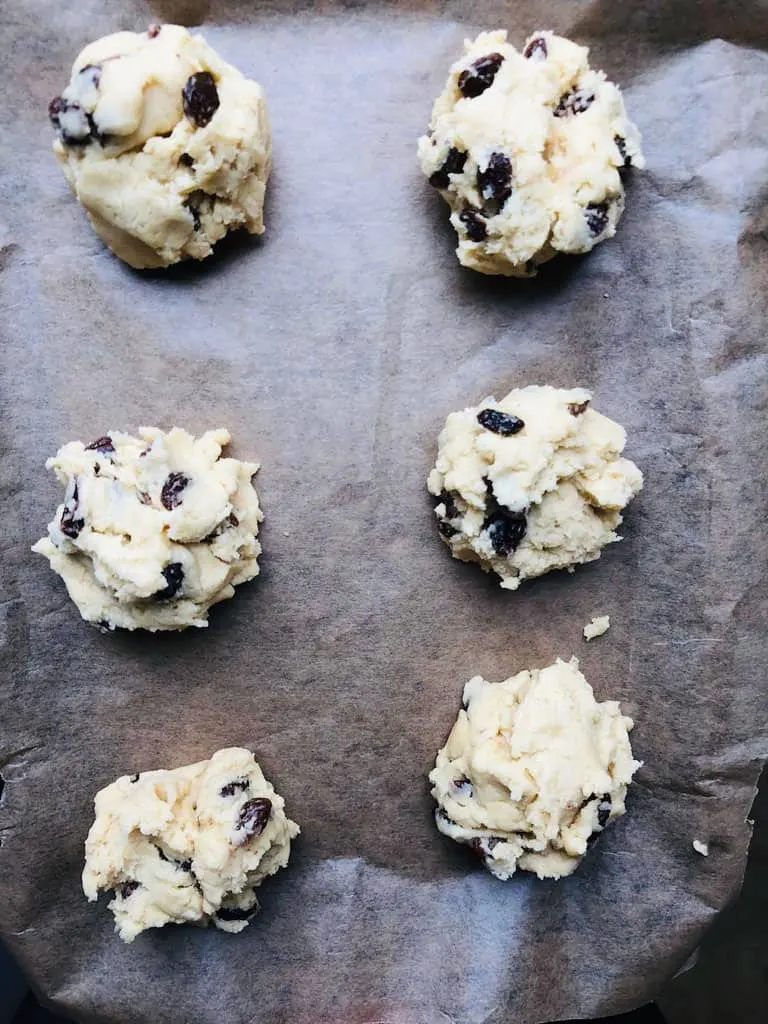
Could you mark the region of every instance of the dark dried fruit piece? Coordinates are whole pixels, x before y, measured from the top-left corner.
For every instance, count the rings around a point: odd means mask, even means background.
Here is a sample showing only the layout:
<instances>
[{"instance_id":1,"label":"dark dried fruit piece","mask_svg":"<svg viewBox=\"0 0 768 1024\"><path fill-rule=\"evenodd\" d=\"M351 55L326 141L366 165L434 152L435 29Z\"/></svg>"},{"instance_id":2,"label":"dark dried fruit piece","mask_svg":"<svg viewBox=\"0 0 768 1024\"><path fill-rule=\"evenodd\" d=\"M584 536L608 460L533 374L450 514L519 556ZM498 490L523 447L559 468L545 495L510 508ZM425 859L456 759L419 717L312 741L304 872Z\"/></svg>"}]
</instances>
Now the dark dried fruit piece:
<instances>
[{"instance_id":1,"label":"dark dried fruit piece","mask_svg":"<svg viewBox=\"0 0 768 1024\"><path fill-rule=\"evenodd\" d=\"M483 212L497 214L512 192L512 167L510 159L505 154L498 152L493 152L490 157L487 166L483 169L478 168L477 175L477 189L486 205Z\"/></svg>"},{"instance_id":2,"label":"dark dried fruit piece","mask_svg":"<svg viewBox=\"0 0 768 1024\"><path fill-rule=\"evenodd\" d=\"M122 884L118 889L119 894L122 899L126 899L140 887L140 882L133 880L129 880Z\"/></svg>"},{"instance_id":3,"label":"dark dried fruit piece","mask_svg":"<svg viewBox=\"0 0 768 1024\"><path fill-rule=\"evenodd\" d=\"M214 77L210 72L204 71L191 75L186 83L182 92L184 114L199 127L203 127L209 123L219 106L220 102Z\"/></svg>"},{"instance_id":4,"label":"dark dried fruit piece","mask_svg":"<svg viewBox=\"0 0 768 1024\"><path fill-rule=\"evenodd\" d=\"M182 500L181 495L190 482L190 479L184 474L179 472L175 472L168 475L161 492L161 501L164 507L169 511L173 510L181 504Z\"/></svg>"},{"instance_id":5,"label":"dark dried fruit piece","mask_svg":"<svg viewBox=\"0 0 768 1024\"><path fill-rule=\"evenodd\" d=\"M457 83L460 92L467 98L475 98L485 92L492 84L504 59L500 53L492 53L474 61L469 67L460 73Z\"/></svg>"},{"instance_id":6,"label":"dark dried fruit piece","mask_svg":"<svg viewBox=\"0 0 768 1024\"><path fill-rule=\"evenodd\" d=\"M60 132L61 140L64 144L72 147L89 145L94 138L99 138L92 116L84 112L78 103L69 101L58 95L50 102L48 110L50 120L56 129ZM61 117L66 114L70 114L74 112L77 119L77 130L73 132L71 122L69 132L61 125ZM69 121L73 121L70 116Z\"/></svg>"},{"instance_id":7,"label":"dark dried fruit piece","mask_svg":"<svg viewBox=\"0 0 768 1024\"><path fill-rule=\"evenodd\" d=\"M60 519L60 529L63 534L73 540L77 538L82 530L85 524L84 518L77 518L78 508L78 485L76 479L74 483L71 497L65 500L65 506Z\"/></svg>"},{"instance_id":8,"label":"dark dried fruit piece","mask_svg":"<svg viewBox=\"0 0 768 1024\"><path fill-rule=\"evenodd\" d=\"M68 104L61 96L55 96L50 102L48 108L48 114L49 118L56 128L60 128L59 120L60 114L66 111Z\"/></svg>"},{"instance_id":9,"label":"dark dried fruit piece","mask_svg":"<svg viewBox=\"0 0 768 1024\"><path fill-rule=\"evenodd\" d=\"M235 826L235 831L242 831L244 835L241 842L245 842L260 835L266 827L271 814L272 802L267 798L260 797L249 800L244 803Z\"/></svg>"},{"instance_id":10,"label":"dark dried fruit piece","mask_svg":"<svg viewBox=\"0 0 768 1024\"><path fill-rule=\"evenodd\" d=\"M487 532L494 550L500 557L507 557L516 550L525 535L527 527L527 520L525 514L521 512L514 513L505 511L485 520L483 527Z\"/></svg>"},{"instance_id":11,"label":"dark dried fruit piece","mask_svg":"<svg viewBox=\"0 0 768 1024\"><path fill-rule=\"evenodd\" d=\"M459 531L448 521L457 517L461 514L455 504L454 496L450 493L443 490L437 499L437 505L442 504L445 506L445 511L442 517L438 521L438 527L439 531L444 537L449 538L455 535Z\"/></svg>"},{"instance_id":12,"label":"dark dried fruit piece","mask_svg":"<svg viewBox=\"0 0 768 1024\"><path fill-rule=\"evenodd\" d=\"M480 242L486 239L487 235L487 222L477 211L471 208L466 208L460 213L459 218L461 222L465 225L467 235L471 241Z\"/></svg>"},{"instance_id":13,"label":"dark dried fruit piece","mask_svg":"<svg viewBox=\"0 0 768 1024\"><path fill-rule=\"evenodd\" d=\"M215 917L222 921L231 921L250 920L258 911L259 907L257 903L250 908L230 907L232 908L221 907L215 912Z\"/></svg>"},{"instance_id":14,"label":"dark dried fruit piece","mask_svg":"<svg viewBox=\"0 0 768 1024\"><path fill-rule=\"evenodd\" d=\"M180 165L188 167L194 167L194 159L189 153L183 152L180 156L178 161Z\"/></svg>"},{"instance_id":15,"label":"dark dried fruit piece","mask_svg":"<svg viewBox=\"0 0 768 1024\"><path fill-rule=\"evenodd\" d=\"M521 419L513 415L490 408L486 408L477 414L477 420L482 427L494 433L504 436L511 436L517 433L524 428L525 424Z\"/></svg>"},{"instance_id":16,"label":"dark dried fruit piece","mask_svg":"<svg viewBox=\"0 0 768 1024\"><path fill-rule=\"evenodd\" d=\"M429 184L438 189L447 189L450 183L448 175L461 173L465 165L467 158L467 153L461 151L455 147L451 147L442 166L429 177Z\"/></svg>"},{"instance_id":17,"label":"dark dried fruit piece","mask_svg":"<svg viewBox=\"0 0 768 1024\"><path fill-rule=\"evenodd\" d=\"M98 89L100 84L102 69L101 65L87 64L78 72L79 76L87 75L90 79L89 83L93 88Z\"/></svg>"},{"instance_id":18,"label":"dark dried fruit piece","mask_svg":"<svg viewBox=\"0 0 768 1024\"><path fill-rule=\"evenodd\" d=\"M237 791L247 791L250 786L249 779L241 778L232 781L221 788L220 793L220 797L230 797Z\"/></svg>"},{"instance_id":19,"label":"dark dried fruit piece","mask_svg":"<svg viewBox=\"0 0 768 1024\"><path fill-rule=\"evenodd\" d=\"M523 51L523 56L528 59L534 58L537 60L542 60L547 58L548 52L546 41L543 37L536 37L530 41Z\"/></svg>"},{"instance_id":20,"label":"dark dried fruit piece","mask_svg":"<svg viewBox=\"0 0 768 1024\"><path fill-rule=\"evenodd\" d=\"M218 524L210 534L205 537L203 542L210 543L219 537L230 528L236 528L240 522L237 516L232 512L225 520Z\"/></svg>"},{"instance_id":21,"label":"dark dried fruit piece","mask_svg":"<svg viewBox=\"0 0 768 1024\"><path fill-rule=\"evenodd\" d=\"M590 233L596 237L603 233L608 224L609 216L609 204L606 202L598 204L588 204L585 210L585 217Z\"/></svg>"},{"instance_id":22,"label":"dark dried fruit piece","mask_svg":"<svg viewBox=\"0 0 768 1024\"><path fill-rule=\"evenodd\" d=\"M437 500L438 504L442 503L445 507L445 518L452 519L458 516L459 512L456 506L454 497L449 491L442 491Z\"/></svg>"},{"instance_id":23,"label":"dark dried fruit piece","mask_svg":"<svg viewBox=\"0 0 768 1024\"><path fill-rule=\"evenodd\" d=\"M612 800L610 794L604 794L600 800L597 811L597 820L600 828L605 828L610 816L612 808Z\"/></svg>"},{"instance_id":24,"label":"dark dried fruit piece","mask_svg":"<svg viewBox=\"0 0 768 1024\"><path fill-rule=\"evenodd\" d=\"M632 167L632 159L627 151L625 138L617 134L614 137L614 142L616 145L622 160L622 168L628 168Z\"/></svg>"},{"instance_id":25,"label":"dark dried fruit piece","mask_svg":"<svg viewBox=\"0 0 768 1024\"><path fill-rule=\"evenodd\" d=\"M578 114L586 111L595 100L595 94L581 89L573 89L562 96L557 106L553 111L554 117L564 117L573 114Z\"/></svg>"},{"instance_id":26,"label":"dark dried fruit piece","mask_svg":"<svg viewBox=\"0 0 768 1024\"><path fill-rule=\"evenodd\" d=\"M177 864L178 869L187 872L191 872L192 866L192 859L185 859L185 860Z\"/></svg>"},{"instance_id":27,"label":"dark dried fruit piece","mask_svg":"<svg viewBox=\"0 0 768 1024\"><path fill-rule=\"evenodd\" d=\"M525 535L527 527L527 520L525 512L511 510L500 504L496 498L491 480L486 477L486 517L482 527L487 532L495 552L502 557L508 557L519 545Z\"/></svg>"},{"instance_id":28,"label":"dark dried fruit piece","mask_svg":"<svg viewBox=\"0 0 768 1024\"><path fill-rule=\"evenodd\" d=\"M585 400L584 402L578 403L569 403L568 406L569 411L572 416L577 417L585 413L590 404L590 400Z\"/></svg>"},{"instance_id":29,"label":"dark dried fruit piece","mask_svg":"<svg viewBox=\"0 0 768 1024\"><path fill-rule=\"evenodd\" d=\"M110 436L104 436L97 439L97 440L86 446L85 450L92 451L97 451L98 453L106 455L115 452L115 448Z\"/></svg>"},{"instance_id":30,"label":"dark dried fruit piece","mask_svg":"<svg viewBox=\"0 0 768 1024\"><path fill-rule=\"evenodd\" d=\"M470 843L471 848L474 853L484 858L489 853L503 840L500 837L490 836L489 837L475 838Z\"/></svg>"},{"instance_id":31,"label":"dark dried fruit piece","mask_svg":"<svg viewBox=\"0 0 768 1024\"><path fill-rule=\"evenodd\" d=\"M175 596L182 584L184 576L183 568L181 563L175 562L169 564L162 570L162 574L167 583L167 586L153 595L155 600L168 600Z\"/></svg>"},{"instance_id":32,"label":"dark dried fruit piece","mask_svg":"<svg viewBox=\"0 0 768 1024\"><path fill-rule=\"evenodd\" d=\"M455 791L466 796L471 796L473 791L473 787L470 779L465 776L462 776L452 781L452 786Z\"/></svg>"}]
</instances>

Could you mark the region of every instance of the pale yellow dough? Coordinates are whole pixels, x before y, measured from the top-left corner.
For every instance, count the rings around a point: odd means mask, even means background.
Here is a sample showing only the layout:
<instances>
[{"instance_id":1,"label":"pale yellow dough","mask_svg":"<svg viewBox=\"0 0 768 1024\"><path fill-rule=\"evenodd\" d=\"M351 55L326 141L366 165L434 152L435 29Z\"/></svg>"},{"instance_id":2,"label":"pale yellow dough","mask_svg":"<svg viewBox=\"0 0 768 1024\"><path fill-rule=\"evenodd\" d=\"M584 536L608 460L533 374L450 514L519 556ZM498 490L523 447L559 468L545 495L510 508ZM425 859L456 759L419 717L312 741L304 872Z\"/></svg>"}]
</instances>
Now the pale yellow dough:
<instances>
[{"instance_id":1,"label":"pale yellow dough","mask_svg":"<svg viewBox=\"0 0 768 1024\"><path fill-rule=\"evenodd\" d=\"M255 888L289 862L291 840L301 831L285 814L284 801L265 778L251 751L240 748L218 750L209 760L172 770L149 771L130 777L125 775L99 792L95 799L95 820L87 837L83 889L90 902L103 890L115 890L109 909L114 913L117 933L129 943L142 931L172 923L212 924L226 932L241 932L259 909Z\"/></svg>"},{"instance_id":2,"label":"pale yellow dough","mask_svg":"<svg viewBox=\"0 0 768 1024\"><path fill-rule=\"evenodd\" d=\"M509 43L505 31L492 31L465 43L465 53L452 65L445 88L434 104L429 132L419 140L418 153L422 171L451 207L451 222L458 235L457 257L462 264L481 273L528 277L558 253L584 253L614 235L624 208L624 188L620 174L627 166L644 167L639 131L627 117L620 89L588 65L588 49L544 30L531 35L520 53Z\"/></svg>"},{"instance_id":3,"label":"pale yellow dough","mask_svg":"<svg viewBox=\"0 0 768 1024\"><path fill-rule=\"evenodd\" d=\"M263 516L252 480L259 464L220 457L231 436L225 429L209 431L198 439L178 427L166 433L156 428L140 428L139 438L115 430L87 446L80 442L67 443L45 466L54 469L65 490L65 496L48 528L48 534L31 549L45 556L62 579L84 619L106 628L169 630L207 626L209 607L234 595L234 587L257 576L261 548L257 536Z\"/></svg>"},{"instance_id":4,"label":"pale yellow dough","mask_svg":"<svg viewBox=\"0 0 768 1024\"><path fill-rule=\"evenodd\" d=\"M189 257L201 260L211 254L214 244L232 229L243 227L252 234L262 234L264 197L271 164L271 133L263 88L221 59L201 36L193 36L182 26L164 25L144 33L118 32L88 45L75 60L69 85L52 103L51 115L59 134L52 147L66 177L97 233L120 258L137 269L163 267ZM186 113L182 94L191 77L202 72L213 76L218 106L206 123L198 123Z\"/></svg>"},{"instance_id":5,"label":"pale yellow dough","mask_svg":"<svg viewBox=\"0 0 768 1024\"><path fill-rule=\"evenodd\" d=\"M589 641L605 634L610 627L610 617L607 615L593 617L590 622L583 627L583 635L585 640Z\"/></svg>"},{"instance_id":6,"label":"pale yellow dough","mask_svg":"<svg viewBox=\"0 0 768 1024\"><path fill-rule=\"evenodd\" d=\"M597 702L574 657L540 670L523 671L501 683L490 683L477 675L465 685L462 709L429 777L438 806L435 823L440 831L456 841L471 845L491 873L505 881L519 868L536 873L541 878L559 878L573 872L586 852L589 838L625 812L626 790L640 764L633 759L628 734L633 724L614 701Z\"/></svg>"},{"instance_id":7,"label":"pale yellow dough","mask_svg":"<svg viewBox=\"0 0 768 1024\"><path fill-rule=\"evenodd\" d=\"M478 562L484 570L498 574L503 588L515 590L521 582L555 569L572 569L578 564L599 558L602 547L621 538L615 531L622 521L621 511L642 488L643 475L633 462L621 456L626 438L622 426L590 408L591 393L583 388L557 389L547 386L532 386L512 391L499 402L490 397L478 405L450 414L440 435L436 465L428 477L428 489L438 500L435 511L442 537L456 559ZM506 436L482 425L481 420L494 418L524 425Z\"/></svg>"}]
</instances>

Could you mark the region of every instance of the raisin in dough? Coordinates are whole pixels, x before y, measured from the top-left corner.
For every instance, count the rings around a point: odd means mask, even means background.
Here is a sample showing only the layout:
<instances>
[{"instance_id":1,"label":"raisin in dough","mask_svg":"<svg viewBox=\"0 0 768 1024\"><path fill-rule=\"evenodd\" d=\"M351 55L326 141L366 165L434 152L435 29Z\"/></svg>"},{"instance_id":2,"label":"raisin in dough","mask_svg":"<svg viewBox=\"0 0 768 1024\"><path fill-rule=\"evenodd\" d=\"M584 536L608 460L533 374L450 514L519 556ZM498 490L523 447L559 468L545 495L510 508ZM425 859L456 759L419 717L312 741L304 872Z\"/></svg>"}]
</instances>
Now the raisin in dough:
<instances>
[{"instance_id":1,"label":"raisin in dough","mask_svg":"<svg viewBox=\"0 0 768 1024\"><path fill-rule=\"evenodd\" d=\"M95 796L95 820L87 837L83 889L90 902L96 900L100 891L115 890L109 909L113 912L120 937L129 943L142 931L172 923L196 922L233 933L242 931L259 908L255 889L267 878L288 864L291 840L299 833L299 827L285 815L284 801L265 778L251 751L239 748L218 750L209 760L173 770L148 771L131 777L123 776Z\"/></svg>"},{"instance_id":2,"label":"raisin in dough","mask_svg":"<svg viewBox=\"0 0 768 1024\"><path fill-rule=\"evenodd\" d=\"M469 844L481 856L490 873L505 881L519 868L535 873L541 878L559 878L573 872L586 852L589 838L625 812L626 790L640 764L633 759L628 734L633 725L614 701L598 703L575 658L568 662L560 661L542 670L524 671L500 683L491 683L478 676L466 683L462 709L429 777L437 804L436 821L439 831L459 842Z\"/></svg>"},{"instance_id":3,"label":"raisin in dough","mask_svg":"<svg viewBox=\"0 0 768 1024\"><path fill-rule=\"evenodd\" d=\"M173 630L191 626L206 627L210 606L233 595L235 586L257 576L260 547L257 536L262 514L252 480L259 464L221 457L222 447L230 442L228 430L211 430L198 439L176 427L166 434L155 428L140 428L139 438L115 431L86 446L79 442L66 443L48 463L65 487L65 497L43 538L31 549L47 557L52 568L63 578L69 594L85 620L110 628Z\"/></svg>"},{"instance_id":4,"label":"raisin in dough","mask_svg":"<svg viewBox=\"0 0 768 1024\"><path fill-rule=\"evenodd\" d=\"M203 259L211 254L213 245L230 230L244 226L252 234L262 234L264 195L271 162L271 135L263 88L222 60L200 36L192 36L181 26L165 25L142 33L120 32L91 43L77 56L68 88L50 103L49 114L58 134L53 149L67 179L98 234L119 257L135 268L165 267L188 257Z\"/></svg>"},{"instance_id":5,"label":"raisin in dough","mask_svg":"<svg viewBox=\"0 0 768 1024\"><path fill-rule=\"evenodd\" d=\"M428 490L439 499L435 509L441 536L457 559L478 562L484 570L498 573L503 588L514 590L526 579L596 559L605 545L621 539L615 532L622 520L621 511L642 488L643 476L634 463L620 456L625 444L625 431L619 424L589 408L591 393L583 389L560 390L544 385L514 390L499 402L490 397L478 405L450 415L441 433L436 467L428 477Z\"/></svg>"},{"instance_id":6,"label":"raisin in dough","mask_svg":"<svg viewBox=\"0 0 768 1024\"><path fill-rule=\"evenodd\" d=\"M588 50L549 32L538 32L529 38L522 54L506 41L506 31L484 32L473 42L465 42L465 54L452 67L445 89L434 105L429 134L419 140L418 150L422 171L451 207L451 221L459 236L457 255L461 264L483 273L527 277L558 253L584 253L614 234L625 204L621 175L626 167L644 167L640 134L627 118L620 90L587 63Z\"/></svg>"}]
</instances>

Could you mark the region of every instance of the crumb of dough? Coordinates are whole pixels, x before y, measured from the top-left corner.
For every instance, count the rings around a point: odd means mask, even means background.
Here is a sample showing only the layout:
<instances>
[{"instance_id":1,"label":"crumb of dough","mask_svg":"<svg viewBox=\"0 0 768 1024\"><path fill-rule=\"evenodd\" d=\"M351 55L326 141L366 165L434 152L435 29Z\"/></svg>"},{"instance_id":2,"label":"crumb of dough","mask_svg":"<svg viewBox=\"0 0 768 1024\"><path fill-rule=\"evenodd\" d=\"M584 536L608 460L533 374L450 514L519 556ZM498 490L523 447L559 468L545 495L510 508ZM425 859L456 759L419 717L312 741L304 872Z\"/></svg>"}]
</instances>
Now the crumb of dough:
<instances>
[{"instance_id":1,"label":"crumb of dough","mask_svg":"<svg viewBox=\"0 0 768 1024\"><path fill-rule=\"evenodd\" d=\"M702 841L698 839L694 839L692 843L693 849L699 854L705 857L707 857L709 853L709 847L707 843Z\"/></svg>"},{"instance_id":2,"label":"crumb of dough","mask_svg":"<svg viewBox=\"0 0 768 1024\"><path fill-rule=\"evenodd\" d=\"M607 615L593 617L590 622L585 625L583 629L583 634L586 641L589 641L606 633L610 627L610 617Z\"/></svg>"}]
</instances>

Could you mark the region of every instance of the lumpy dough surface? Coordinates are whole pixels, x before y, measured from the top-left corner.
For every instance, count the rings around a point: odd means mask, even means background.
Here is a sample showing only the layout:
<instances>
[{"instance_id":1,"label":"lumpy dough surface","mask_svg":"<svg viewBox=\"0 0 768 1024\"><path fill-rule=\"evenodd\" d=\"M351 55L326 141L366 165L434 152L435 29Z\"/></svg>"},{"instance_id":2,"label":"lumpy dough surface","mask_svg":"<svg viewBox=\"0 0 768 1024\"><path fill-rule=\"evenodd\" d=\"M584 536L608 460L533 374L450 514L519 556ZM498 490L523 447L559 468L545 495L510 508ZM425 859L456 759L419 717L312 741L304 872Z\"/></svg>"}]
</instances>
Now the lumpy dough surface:
<instances>
[{"instance_id":1,"label":"lumpy dough surface","mask_svg":"<svg viewBox=\"0 0 768 1024\"><path fill-rule=\"evenodd\" d=\"M257 536L262 515L252 478L259 464L221 457L222 447L230 442L228 430L211 430L197 439L178 427L166 433L156 428L141 428L138 438L115 430L91 443L70 442L46 463L65 487L65 497L48 528L48 535L33 546L62 578L83 619L110 628L167 630L206 626L210 606L233 596L235 586L257 576L261 548Z\"/></svg>"},{"instance_id":2,"label":"lumpy dough surface","mask_svg":"<svg viewBox=\"0 0 768 1024\"><path fill-rule=\"evenodd\" d=\"M432 794L438 804L436 819L438 830L455 840L472 846L490 872L504 881L519 868L536 873L541 878L559 878L573 872L586 852L589 838L625 812L626 790L640 764L633 759L628 734L634 723L622 715L617 701L597 702L575 659L558 662L542 670L524 671L500 683L491 683L478 676L470 680L464 688L463 707L429 777L433 785Z\"/></svg>"},{"instance_id":3,"label":"lumpy dough surface","mask_svg":"<svg viewBox=\"0 0 768 1024\"><path fill-rule=\"evenodd\" d=\"M86 46L75 61L68 87L50 103L49 114L58 134L53 149L69 183L87 213L94 229L118 256L135 268L164 267L188 257L203 259L229 230L242 227L255 234L262 234L264 196L271 163L271 136L265 97L261 86L221 59L203 39L176 25L163 25L144 33L118 32Z\"/></svg>"},{"instance_id":4,"label":"lumpy dough surface","mask_svg":"<svg viewBox=\"0 0 768 1024\"><path fill-rule=\"evenodd\" d=\"M451 222L458 234L457 256L463 265L484 273L523 277L535 275L537 266L561 253L584 253L614 235L625 204L622 175L628 167L644 167L639 131L627 118L620 89L588 65L588 50L552 33L539 31L529 38L521 54L508 42L505 31L483 32L472 42L465 42L465 53L451 68L446 86L434 105L429 133L419 140L418 151L422 171L451 207Z\"/></svg>"},{"instance_id":5,"label":"lumpy dough surface","mask_svg":"<svg viewBox=\"0 0 768 1024\"><path fill-rule=\"evenodd\" d=\"M501 578L501 587L514 590L524 581L555 569L572 569L578 564L597 559L604 545L621 539L615 531L622 521L621 511L642 488L642 473L632 461L621 456L626 438L622 426L590 408L591 393L584 389L556 389L545 385L515 389L499 402L490 397L478 405L450 414L439 437L437 462L428 479L428 489L438 500L435 510L441 535L455 558L478 563Z\"/></svg>"},{"instance_id":6,"label":"lumpy dough surface","mask_svg":"<svg viewBox=\"0 0 768 1024\"><path fill-rule=\"evenodd\" d=\"M83 888L90 902L96 900L100 891L115 890L109 909L113 912L119 936L129 943L142 931L172 923L212 923L223 931L240 932L259 909L255 889L268 877L288 864L291 840L299 833L299 827L285 815L284 802L265 778L251 751L239 748L218 750L209 760L172 770L161 770L121 777L95 796L95 819L87 838Z\"/></svg>"}]
</instances>

